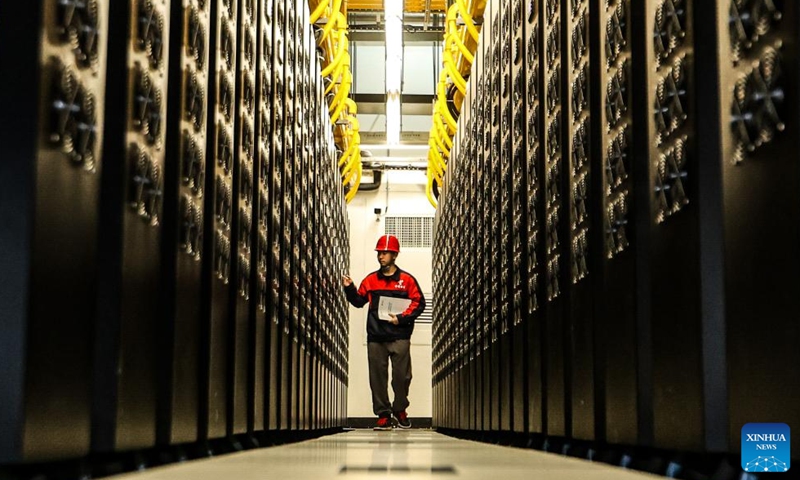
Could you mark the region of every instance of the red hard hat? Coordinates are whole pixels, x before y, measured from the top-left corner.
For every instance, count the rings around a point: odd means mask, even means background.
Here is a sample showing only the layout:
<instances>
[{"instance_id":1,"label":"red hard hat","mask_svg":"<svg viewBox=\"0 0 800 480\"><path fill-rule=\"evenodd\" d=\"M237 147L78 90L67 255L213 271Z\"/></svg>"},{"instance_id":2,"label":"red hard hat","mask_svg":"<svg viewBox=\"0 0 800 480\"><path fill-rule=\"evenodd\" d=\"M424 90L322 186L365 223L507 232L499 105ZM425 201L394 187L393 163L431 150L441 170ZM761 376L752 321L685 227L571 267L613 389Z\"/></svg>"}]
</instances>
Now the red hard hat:
<instances>
[{"instance_id":1,"label":"red hard hat","mask_svg":"<svg viewBox=\"0 0 800 480\"><path fill-rule=\"evenodd\" d=\"M388 251L392 252L399 253L400 247L399 241L396 236L390 235L384 235L379 238L376 246L375 251Z\"/></svg>"}]
</instances>

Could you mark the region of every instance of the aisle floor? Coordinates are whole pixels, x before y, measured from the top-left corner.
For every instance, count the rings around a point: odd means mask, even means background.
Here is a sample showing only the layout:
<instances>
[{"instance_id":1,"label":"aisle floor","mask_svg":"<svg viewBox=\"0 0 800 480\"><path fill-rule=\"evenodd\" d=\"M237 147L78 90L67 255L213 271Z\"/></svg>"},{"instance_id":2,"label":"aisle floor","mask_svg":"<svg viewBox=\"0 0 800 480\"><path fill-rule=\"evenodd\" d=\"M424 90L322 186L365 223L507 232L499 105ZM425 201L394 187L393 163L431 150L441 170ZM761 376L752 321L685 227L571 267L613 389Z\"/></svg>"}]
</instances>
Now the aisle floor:
<instances>
[{"instance_id":1,"label":"aisle floor","mask_svg":"<svg viewBox=\"0 0 800 480\"><path fill-rule=\"evenodd\" d=\"M328 479L389 478L393 479L452 478L482 480L486 479L611 480L653 479L659 477L558 455L456 439L428 430L377 432L370 430L356 430L304 442L249 451L158 468L152 470L113 477L118 480L201 480Z\"/></svg>"}]
</instances>

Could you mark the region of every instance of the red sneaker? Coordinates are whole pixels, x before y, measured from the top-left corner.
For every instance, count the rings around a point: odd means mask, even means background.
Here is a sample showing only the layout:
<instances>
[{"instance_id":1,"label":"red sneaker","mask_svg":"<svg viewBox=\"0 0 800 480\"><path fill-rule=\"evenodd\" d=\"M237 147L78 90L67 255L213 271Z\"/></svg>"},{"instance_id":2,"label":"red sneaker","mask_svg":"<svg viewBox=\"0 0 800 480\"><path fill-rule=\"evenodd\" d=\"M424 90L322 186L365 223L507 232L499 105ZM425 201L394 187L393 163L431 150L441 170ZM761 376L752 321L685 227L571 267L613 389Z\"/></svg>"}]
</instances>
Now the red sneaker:
<instances>
[{"instance_id":1,"label":"red sneaker","mask_svg":"<svg viewBox=\"0 0 800 480\"><path fill-rule=\"evenodd\" d=\"M392 430L392 426L391 417L385 417L383 416L378 419L376 426L372 429L374 430L381 431L385 431Z\"/></svg>"},{"instance_id":2,"label":"red sneaker","mask_svg":"<svg viewBox=\"0 0 800 480\"><path fill-rule=\"evenodd\" d=\"M394 414L398 424L399 428L404 429L411 429L411 423L407 415L406 411L401 411Z\"/></svg>"}]
</instances>

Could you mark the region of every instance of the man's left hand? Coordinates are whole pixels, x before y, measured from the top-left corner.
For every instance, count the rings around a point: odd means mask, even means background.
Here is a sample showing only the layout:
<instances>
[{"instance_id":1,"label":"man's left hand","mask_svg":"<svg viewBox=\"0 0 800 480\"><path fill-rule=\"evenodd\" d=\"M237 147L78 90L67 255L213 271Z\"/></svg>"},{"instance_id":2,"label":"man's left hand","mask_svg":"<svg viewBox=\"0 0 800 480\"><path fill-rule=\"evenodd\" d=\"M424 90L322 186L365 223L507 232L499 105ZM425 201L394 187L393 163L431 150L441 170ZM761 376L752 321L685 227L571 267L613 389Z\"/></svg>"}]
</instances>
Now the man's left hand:
<instances>
[{"instance_id":1,"label":"man's left hand","mask_svg":"<svg viewBox=\"0 0 800 480\"><path fill-rule=\"evenodd\" d=\"M390 321L389 319L389 323L391 323L395 325L399 325L399 321L396 315L390 313L389 315L391 319Z\"/></svg>"}]
</instances>

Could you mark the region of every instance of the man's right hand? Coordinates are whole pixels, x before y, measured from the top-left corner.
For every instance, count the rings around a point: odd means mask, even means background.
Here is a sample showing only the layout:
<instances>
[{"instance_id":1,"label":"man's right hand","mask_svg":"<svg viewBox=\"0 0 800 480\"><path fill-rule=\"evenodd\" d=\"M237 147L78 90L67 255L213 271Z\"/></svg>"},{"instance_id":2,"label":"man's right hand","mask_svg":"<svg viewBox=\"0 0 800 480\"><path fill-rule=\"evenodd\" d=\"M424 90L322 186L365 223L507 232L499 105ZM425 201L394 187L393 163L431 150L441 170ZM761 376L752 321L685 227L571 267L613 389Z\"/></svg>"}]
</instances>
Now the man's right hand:
<instances>
[{"instance_id":1,"label":"man's right hand","mask_svg":"<svg viewBox=\"0 0 800 480\"><path fill-rule=\"evenodd\" d=\"M343 283L345 287L348 287L353 284L353 282L352 278L348 275L344 274L346 275L343 275Z\"/></svg>"}]
</instances>

